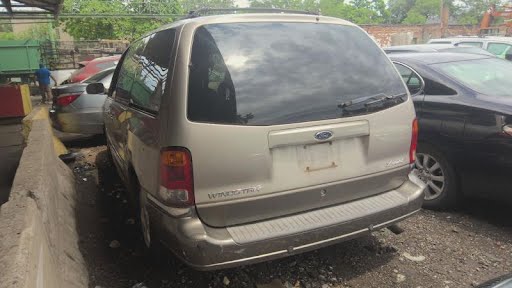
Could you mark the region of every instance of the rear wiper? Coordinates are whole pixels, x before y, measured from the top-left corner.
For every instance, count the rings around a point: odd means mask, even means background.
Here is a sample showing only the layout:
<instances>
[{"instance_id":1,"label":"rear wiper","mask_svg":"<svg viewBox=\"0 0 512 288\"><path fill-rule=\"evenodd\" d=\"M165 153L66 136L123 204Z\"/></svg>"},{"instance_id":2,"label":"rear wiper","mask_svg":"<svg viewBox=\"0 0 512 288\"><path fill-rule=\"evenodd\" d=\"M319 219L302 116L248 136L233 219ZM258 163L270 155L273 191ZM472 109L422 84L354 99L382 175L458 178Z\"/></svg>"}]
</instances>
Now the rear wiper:
<instances>
[{"instance_id":1,"label":"rear wiper","mask_svg":"<svg viewBox=\"0 0 512 288\"><path fill-rule=\"evenodd\" d=\"M400 98L407 95L408 94L404 93L393 95L387 95L383 93L380 93L380 94L364 97L353 100L347 101L340 104L338 104L338 108L342 108L341 109L358 104L362 104L366 107L376 104L389 101L390 100L394 100L398 98Z\"/></svg>"}]
</instances>

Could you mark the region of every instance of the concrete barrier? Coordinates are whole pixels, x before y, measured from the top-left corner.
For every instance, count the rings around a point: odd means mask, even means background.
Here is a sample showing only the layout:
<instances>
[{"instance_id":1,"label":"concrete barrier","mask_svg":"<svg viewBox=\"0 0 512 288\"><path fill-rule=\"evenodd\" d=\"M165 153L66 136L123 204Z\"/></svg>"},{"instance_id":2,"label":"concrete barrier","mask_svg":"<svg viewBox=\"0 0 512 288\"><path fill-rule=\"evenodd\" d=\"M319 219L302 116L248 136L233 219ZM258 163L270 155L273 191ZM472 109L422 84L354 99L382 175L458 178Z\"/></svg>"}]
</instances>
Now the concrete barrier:
<instances>
[{"instance_id":1,"label":"concrete barrier","mask_svg":"<svg viewBox=\"0 0 512 288\"><path fill-rule=\"evenodd\" d=\"M0 207L0 287L61 288L88 287L88 275L85 263L79 249L77 227L75 217L75 208L76 198L74 178L72 171L58 158L59 154L65 153L65 147L54 137L47 117L48 113L45 108L38 108L24 119L24 133L26 137L26 145L18 167L11 191L9 201Z\"/></svg>"}]
</instances>

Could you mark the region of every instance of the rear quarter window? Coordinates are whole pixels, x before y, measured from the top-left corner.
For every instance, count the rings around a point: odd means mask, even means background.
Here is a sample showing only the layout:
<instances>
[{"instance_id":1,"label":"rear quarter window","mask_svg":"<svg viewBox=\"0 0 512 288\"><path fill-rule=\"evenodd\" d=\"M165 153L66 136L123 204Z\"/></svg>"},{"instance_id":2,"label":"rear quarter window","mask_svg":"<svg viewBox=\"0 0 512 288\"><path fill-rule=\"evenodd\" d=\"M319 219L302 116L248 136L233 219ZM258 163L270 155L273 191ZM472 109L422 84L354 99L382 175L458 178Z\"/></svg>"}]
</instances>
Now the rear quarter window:
<instances>
[{"instance_id":1,"label":"rear quarter window","mask_svg":"<svg viewBox=\"0 0 512 288\"><path fill-rule=\"evenodd\" d=\"M188 94L188 118L193 121L242 125L272 125L330 119L344 117L340 104L360 98L383 94L388 95L396 95L406 93L405 89L399 76L385 55L370 38L358 27L329 24L307 23L232 23L230 24L214 24L202 26L195 31L190 68Z\"/></svg>"}]
</instances>

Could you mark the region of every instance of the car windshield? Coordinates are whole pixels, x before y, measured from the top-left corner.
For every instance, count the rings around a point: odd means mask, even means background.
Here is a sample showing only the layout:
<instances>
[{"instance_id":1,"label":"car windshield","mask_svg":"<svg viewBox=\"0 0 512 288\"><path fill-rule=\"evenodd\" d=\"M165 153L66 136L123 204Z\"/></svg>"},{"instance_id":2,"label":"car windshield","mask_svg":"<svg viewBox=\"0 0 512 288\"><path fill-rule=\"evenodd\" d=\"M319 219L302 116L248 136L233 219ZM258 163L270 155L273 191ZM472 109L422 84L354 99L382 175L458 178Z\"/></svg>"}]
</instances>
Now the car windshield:
<instances>
[{"instance_id":1,"label":"car windshield","mask_svg":"<svg viewBox=\"0 0 512 288\"><path fill-rule=\"evenodd\" d=\"M480 93L490 95L512 97L512 91L510 85L512 77L512 62L494 58L487 58L483 59L433 64L432 66L437 68L445 74L451 77L470 88Z\"/></svg>"},{"instance_id":2,"label":"car windshield","mask_svg":"<svg viewBox=\"0 0 512 288\"><path fill-rule=\"evenodd\" d=\"M217 123L259 125L271 125L331 119L346 116L339 106L349 101L380 94L391 96L405 94L406 90L394 68L387 58L373 41L359 27L328 24L306 23L236 23L232 24L211 24L199 28L195 34L191 62L188 114L190 120ZM361 111L357 113L367 113L370 111Z\"/></svg>"},{"instance_id":3,"label":"car windshield","mask_svg":"<svg viewBox=\"0 0 512 288\"><path fill-rule=\"evenodd\" d=\"M108 69L99 72L88 78L83 81L82 83L92 83L101 82L104 78L110 74L111 76L114 71L113 69Z\"/></svg>"}]
</instances>

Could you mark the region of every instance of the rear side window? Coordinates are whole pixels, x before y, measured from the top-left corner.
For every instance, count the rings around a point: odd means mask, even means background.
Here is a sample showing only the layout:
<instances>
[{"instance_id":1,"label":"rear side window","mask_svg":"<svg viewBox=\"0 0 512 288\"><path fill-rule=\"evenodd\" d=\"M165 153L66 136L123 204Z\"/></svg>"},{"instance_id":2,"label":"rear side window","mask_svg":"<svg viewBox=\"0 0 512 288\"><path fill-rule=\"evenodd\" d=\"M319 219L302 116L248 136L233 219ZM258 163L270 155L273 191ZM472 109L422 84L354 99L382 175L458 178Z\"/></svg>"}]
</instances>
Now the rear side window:
<instances>
[{"instance_id":1,"label":"rear side window","mask_svg":"<svg viewBox=\"0 0 512 288\"><path fill-rule=\"evenodd\" d=\"M190 68L188 94L188 118L193 121L216 123L246 125L272 125L330 119L344 117L342 104L352 100L379 95L402 95L406 92L398 74L387 58L377 46L363 31L356 27L329 24L307 23L233 23L205 25L197 29L194 38Z\"/></svg>"},{"instance_id":2,"label":"rear side window","mask_svg":"<svg viewBox=\"0 0 512 288\"><path fill-rule=\"evenodd\" d=\"M420 76L413 71L409 68L398 63L394 63L401 76L404 82L408 88L411 95L414 95L420 92L421 92L423 84L421 79Z\"/></svg>"},{"instance_id":3,"label":"rear side window","mask_svg":"<svg viewBox=\"0 0 512 288\"><path fill-rule=\"evenodd\" d=\"M134 55L138 45L140 45L140 42L136 42L130 47L126 53L117 77L117 83L115 89L115 95L113 95L116 100L129 101L130 97L130 93L133 83L135 71L136 71L137 63L135 62Z\"/></svg>"},{"instance_id":4,"label":"rear side window","mask_svg":"<svg viewBox=\"0 0 512 288\"><path fill-rule=\"evenodd\" d=\"M116 99L123 99L136 107L149 112L156 112L158 111L162 95L166 86L172 51L174 44L175 30L171 29L158 32L137 41L130 47L122 63L117 82L116 91Z\"/></svg>"},{"instance_id":5,"label":"rear side window","mask_svg":"<svg viewBox=\"0 0 512 288\"><path fill-rule=\"evenodd\" d=\"M425 83L425 87L424 90L426 95L438 96L453 95L457 95L457 92L451 88L437 81L428 78L424 78Z\"/></svg>"},{"instance_id":6,"label":"rear side window","mask_svg":"<svg viewBox=\"0 0 512 288\"><path fill-rule=\"evenodd\" d=\"M171 60L172 49L174 45L175 29L171 29L158 32L142 39L143 49L138 49L134 56L137 66L135 77L131 91L131 103L141 108L150 112L156 112L158 111L162 95L166 86L167 78Z\"/></svg>"}]
</instances>

